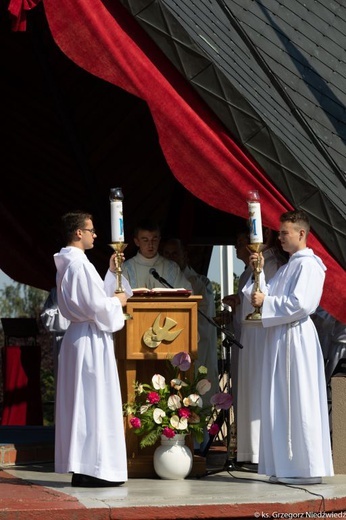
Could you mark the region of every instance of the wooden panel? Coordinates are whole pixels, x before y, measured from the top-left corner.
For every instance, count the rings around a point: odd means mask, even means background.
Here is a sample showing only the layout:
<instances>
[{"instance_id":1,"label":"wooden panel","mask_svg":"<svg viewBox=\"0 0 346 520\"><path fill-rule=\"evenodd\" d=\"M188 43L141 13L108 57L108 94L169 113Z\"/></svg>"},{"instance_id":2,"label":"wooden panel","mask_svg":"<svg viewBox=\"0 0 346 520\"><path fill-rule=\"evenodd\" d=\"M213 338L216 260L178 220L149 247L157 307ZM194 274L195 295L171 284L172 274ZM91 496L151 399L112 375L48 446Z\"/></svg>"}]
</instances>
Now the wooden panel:
<instances>
[{"instance_id":1,"label":"wooden panel","mask_svg":"<svg viewBox=\"0 0 346 520\"><path fill-rule=\"evenodd\" d=\"M197 358L197 348L198 336L197 329L198 305L202 296L191 296L182 298L144 297L134 297L129 299L125 311L131 318L126 320L124 328L113 336L123 403L132 401L134 396L133 386L136 381L150 383L151 379L156 372L165 376L167 357L182 351L190 353L192 359ZM143 449L139 447L140 438L134 434L129 424L128 418L124 418L128 463L129 476L133 478L144 477L150 478L153 474L152 456L156 446ZM170 330L182 329L181 333L171 341L164 340L155 348L151 348L146 345L143 339L145 332L152 327L159 315L159 326L164 326L165 319L170 318L177 323ZM196 472L196 465L201 475L205 469L204 462L194 460L194 468Z\"/></svg>"},{"instance_id":2,"label":"wooden panel","mask_svg":"<svg viewBox=\"0 0 346 520\"><path fill-rule=\"evenodd\" d=\"M346 411L346 403L345 399L346 391L346 377L337 376L331 378L332 394L332 436L333 458L334 468L335 474L346 474L346 438L345 433Z\"/></svg>"},{"instance_id":3,"label":"wooden panel","mask_svg":"<svg viewBox=\"0 0 346 520\"><path fill-rule=\"evenodd\" d=\"M118 359L154 360L166 360L168 355L173 355L181 351L189 351L194 359L197 354L198 333L197 330L197 305L201 298L200 296L192 296L190 297L169 299L165 298L153 298L139 297L129 299L126 309L126 313L130 315L130 319L126 321L125 327L126 329L125 334L119 335L119 343L126 341L126 349L123 345L117 348L117 355ZM145 336L150 338L153 325L156 321L161 329L168 325L169 320L173 320L176 325L167 327L168 334L181 330L178 336L172 340L163 339L157 346L150 347L144 342Z\"/></svg>"}]
</instances>

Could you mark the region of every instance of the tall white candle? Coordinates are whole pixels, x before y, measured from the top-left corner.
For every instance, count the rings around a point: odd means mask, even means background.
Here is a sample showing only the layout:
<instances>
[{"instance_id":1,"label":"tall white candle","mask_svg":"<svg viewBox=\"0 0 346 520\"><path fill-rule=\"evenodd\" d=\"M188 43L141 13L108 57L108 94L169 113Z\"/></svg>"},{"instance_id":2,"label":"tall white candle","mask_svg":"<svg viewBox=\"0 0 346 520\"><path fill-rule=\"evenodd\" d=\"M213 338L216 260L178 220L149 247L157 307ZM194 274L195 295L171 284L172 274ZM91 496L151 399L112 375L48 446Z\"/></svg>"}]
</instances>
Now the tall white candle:
<instances>
[{"instance_id":1,"label":"tall white candle","mask_svg":"<svg viewBox=\"0 0 346 520\"><path fill-rule=\"evenodd\" d=\"M261 209L259 200L260 198L258 192L254 190L248 192L247 202L248 204L249 219L250 233L250 244L256 244L263 243L262 223L261 214Z\"/></svg>"},{"instance_id":2,"label":"tall white candle","mask_svg":"<svg viewBox=\"0 0 346 520\"><path fill-rule=\"evenodd\" d=\"M110 192L110 199L111 221L111 235L112 243L119 242L124 242L124 232L123 209L123 196L121 188L112 188Z\"/></svg>"}]
</instances>

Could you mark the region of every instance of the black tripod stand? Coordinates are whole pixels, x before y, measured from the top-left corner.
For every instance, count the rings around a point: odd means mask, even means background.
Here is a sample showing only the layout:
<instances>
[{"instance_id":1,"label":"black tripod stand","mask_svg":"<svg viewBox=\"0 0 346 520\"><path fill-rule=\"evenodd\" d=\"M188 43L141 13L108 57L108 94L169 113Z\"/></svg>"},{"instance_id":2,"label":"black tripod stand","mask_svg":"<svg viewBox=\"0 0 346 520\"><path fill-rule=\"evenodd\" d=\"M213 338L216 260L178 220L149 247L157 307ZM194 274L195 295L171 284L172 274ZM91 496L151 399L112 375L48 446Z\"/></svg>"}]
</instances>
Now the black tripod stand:
<instances>
[{"instance_id":1,"label":"black tripod stand","mask_svg":"<svg viewBox=\"0 0 346 520\"><path fill-rule=\"evenodd\" d=\"M237 469L235 458L230 456L231 446L231 423L229 410L221 410L216 419L215 422L219 427L220 431L224 424L226 428L226 443L227 449L226 458L222 467L211 470L207 470L205 474L200 476L199 478L229 470ZM221 328L222 332L227 335L222 342L222 344L225 349L225 363L223 373L226 377L226 386L228 393L231 393L230 368L231 356L231 348L234 343L240 348L243 348L242 345L233 338L231 333ZM210 435L209 441L201 454L202 456L206 456L209 451L210 447L214 440L215 436Z\"/></svg>"}]
</instances>

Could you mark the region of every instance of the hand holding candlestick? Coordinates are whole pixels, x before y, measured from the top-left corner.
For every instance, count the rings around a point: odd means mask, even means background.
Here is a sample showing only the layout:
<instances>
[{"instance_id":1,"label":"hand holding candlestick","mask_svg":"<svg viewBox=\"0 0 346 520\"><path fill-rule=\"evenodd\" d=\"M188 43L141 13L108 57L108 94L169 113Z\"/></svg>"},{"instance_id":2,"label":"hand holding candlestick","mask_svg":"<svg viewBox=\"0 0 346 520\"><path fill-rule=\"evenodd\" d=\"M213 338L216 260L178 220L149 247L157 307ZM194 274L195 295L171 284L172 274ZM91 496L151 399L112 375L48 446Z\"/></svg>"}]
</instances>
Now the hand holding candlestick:
<instances>
[{"instance_id":1,"label":"hand holding candlestick","mask_svg":"<svg viewBox=\"0 0 346 520\"><path fill-rule=\"evenodd\" d=\"M124 260L123 250L124 250L127 244L118 242L109 244L115 252L111 257L110 262L110 269L116 276L116 286L115 293L121 293L125 291L122 285L122 264Z\"/></svg>"},{"instance_id":2,"label":"hand holding candlestick","mask_svg":"<svg viewBox=\"0 0 346 520\"><path fill-rule=\"evenodd\" d=\"M265 295L260 291L255 291L252 295L251 302L254 307L258 309L262 306L264 299Z\"/></svg>"}]
</instances>

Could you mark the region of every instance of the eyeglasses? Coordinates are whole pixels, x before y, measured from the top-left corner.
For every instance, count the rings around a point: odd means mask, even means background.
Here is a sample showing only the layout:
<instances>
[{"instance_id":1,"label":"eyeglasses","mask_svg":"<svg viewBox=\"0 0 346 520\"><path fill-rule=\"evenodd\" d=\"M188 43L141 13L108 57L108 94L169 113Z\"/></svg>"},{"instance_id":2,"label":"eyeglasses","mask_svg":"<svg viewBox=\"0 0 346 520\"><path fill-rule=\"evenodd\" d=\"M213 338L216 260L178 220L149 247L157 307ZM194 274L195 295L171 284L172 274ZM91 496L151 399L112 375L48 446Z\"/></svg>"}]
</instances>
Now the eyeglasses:
<instances>
[{"instance_id":1,"label":"eyeglasses","mask_svg":"<svg viewBox=\"0 0 346 520\"><path fill-rule=\"evenodd\" d=\"M81 228L82 231L88 231L92 234L96 234L96 230L94 228L90 229L86 228Z\"/></svg>"}]
</instances>

